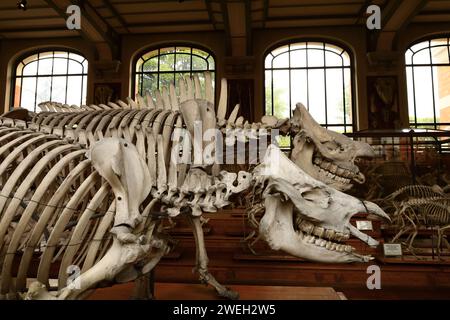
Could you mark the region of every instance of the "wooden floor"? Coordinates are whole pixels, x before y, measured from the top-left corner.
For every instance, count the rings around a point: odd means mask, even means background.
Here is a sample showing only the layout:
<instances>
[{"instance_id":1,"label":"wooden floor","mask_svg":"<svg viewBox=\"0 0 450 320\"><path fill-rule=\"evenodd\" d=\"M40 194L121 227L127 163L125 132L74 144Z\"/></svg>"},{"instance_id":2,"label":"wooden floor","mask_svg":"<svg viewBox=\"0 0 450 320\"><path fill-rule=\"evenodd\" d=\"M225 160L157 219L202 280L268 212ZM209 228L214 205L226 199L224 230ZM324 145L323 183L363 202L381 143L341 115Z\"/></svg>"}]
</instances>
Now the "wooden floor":
<instances>
[{"instance_id":1,"label":"wooden floor","mask_svg":"<svg viewBox=\"0 0 450 320\"><path fill-rule=\"evenodd\" d=\"M340 300L345 299L344 295L336 292L333 288L327 287L300 287L278 286L262 286L240 285L230 285L229 288L240 293L240 300ZM155 283L155 298L158 300L217 300L221 299L217 295L212 287L208 287L200 284L168 283ZM89 298L89 300L129 300L132 294L133 284L124 284L122 285L117 285L111 288L97 289Z\"/></svg>"}]
</instances>

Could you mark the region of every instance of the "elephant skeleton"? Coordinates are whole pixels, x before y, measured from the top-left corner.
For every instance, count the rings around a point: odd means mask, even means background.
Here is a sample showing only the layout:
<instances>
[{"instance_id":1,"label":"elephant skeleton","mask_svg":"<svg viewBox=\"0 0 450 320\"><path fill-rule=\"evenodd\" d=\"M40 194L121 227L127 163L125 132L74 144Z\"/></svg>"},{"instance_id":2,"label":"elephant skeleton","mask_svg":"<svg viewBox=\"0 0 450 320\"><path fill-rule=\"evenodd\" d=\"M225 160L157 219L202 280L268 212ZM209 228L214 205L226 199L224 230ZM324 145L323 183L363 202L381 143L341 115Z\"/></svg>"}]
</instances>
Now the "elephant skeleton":
<instances>
[{"instance_id":1,"label":"elephant skeleton","mask_svg":"<svg viewBox=\"0 0 450 320\"><path fill-rule=\"evenodd\" d=\"M201 225L201 214L205 211L215 211L227 205L232 194L254 189L263 194L266 212L261 222L260 232L271 247L311 260L329 262L367 261L369 257L359 255L353 250L335 242L344 240L351 234L371 245L377 245L376 241L352 227L349 220L352 215L366 210L386 219L384 212L376 205L353 198L317 180L309 175L308 166L303 170L304 161L299 161L302 149L311 161L320 155L329 173L327 181L339 181L335 187L347 188L351 178L362 180L353 162L359 156L370 156L371 150L364 145L322 128L308 118L307 110L299 104L294 119L298 121L291 131L297 135L295 164L272 145L268 148L263 161L251 172L232 173L218 170L218 163L211 161L195 163L196 149L192 154L187 141L194 136L196 122L201 121L204 131L211 129L233 130L235 138L243 128L260 130L281 127L287 123L267 116L261 124L250 124L237 117L236 107L225 120L224 84L216 116L212 99L212 87L206 84L206 98L201 97L198 78L180 85L180 99L176 98L173 86L156 95L156 104L147 95L147 101L130 102L126 111L122 109L72 112L45 112L33 116L32 122L7 118L2 119L5 157L16 152L15 163L25 163L36 176L19 176L12 163L3 161L2 194L11 204L0 213L2 227L12 237L8 244L1 238L5 260L2 265L1 293L8 296L25 290L29 260L46 229L53 241L46 247L39 263L48 267L38 267L37 282L29 287L28 298L80 298L91 289L105 283L130 281L150 271L168 248L168 243L160 239L151 213L154 205L160 203L167 207L167 216L176 216L187 210L187 214L192 223L197 249L197 267L201 280L213 286L221 296L236 298L237 294L220 285L207 270L208 262ZM58 278L59 291L51 294L47 292L50 263L56 246L68 225L75 227L67 236L68 244L62 246L63 256ZM36 152L27 147L11 150L11 146L30 143L29 135L38 135L50 140L50 145L62 145L57 153L64 165L47 155L56 153L44 143ZM79 290L66 285L66 266L84 261L80 278L85 285ZM15 280L11 256L21 247L27 250L27 261L22 260ZM69 201L74 201L81 209L76 221L61 217L54 207L64 211L78 209ZM12 213L22 202L30 204L40 203L37 212L31 213L34 209ZM64 203L64 207L50 202L53 188ZM94 219L97 207L107 212L101 220ZM110 239L109 243L98 241L98 232ZM275 164L290 169L290 173L273 169ZM65 149L74 150L70 162L64 153ZM8 141L7 134L20 136L17 141ZM36 160L39 152L45 154L46 161ZM34 213L36 225L27 228ZM14 228L10 228L15 216L20 220ZM32 199L46 193L45 201ZM91 160L82 159L87 149ZM81 175L78 180L74 177L77 167ZM71 185L66 179L74 179L79 182ZM346 175L346 179L336 179L340 174ZM181 130L184 126L188 132L183 135ZM42 172L43 165L51 174ZM178 156L182 162L171 161ZM298 226L292 223L302 220ZM14 189L14 198L9 198ZM309 123L307 127L301 121Z\"/></svg>"}]
</instances>

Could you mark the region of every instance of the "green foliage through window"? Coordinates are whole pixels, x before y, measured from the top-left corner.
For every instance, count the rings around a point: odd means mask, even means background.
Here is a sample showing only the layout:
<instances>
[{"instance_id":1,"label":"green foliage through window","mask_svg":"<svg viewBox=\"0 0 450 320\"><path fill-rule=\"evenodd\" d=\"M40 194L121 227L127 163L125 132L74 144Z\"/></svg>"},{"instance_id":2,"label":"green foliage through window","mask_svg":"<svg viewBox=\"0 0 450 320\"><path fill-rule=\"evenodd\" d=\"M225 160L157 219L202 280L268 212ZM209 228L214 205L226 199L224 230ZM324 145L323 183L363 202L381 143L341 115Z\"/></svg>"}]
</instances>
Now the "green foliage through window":
<instances>
[{"instance_id":1,"label":"green foliage through window","mask_svg":"<svg viewBox=\"0 0 450 320\"><path fill-rule=\"evenodd\" d=\"M135 94L144 95L147 90L151 92L164 86L168 86L171 83L176 83L180 77L198 75L202 86L204 83L203 73L207 71L211 73L214 82L215 64L214 59L211 53L205 51L197 48L185 46L176 46L174 47L167 47L156 49L146 53L139 57L136 63L134 72L135 76Z\"/></svg>"}]
</instances>

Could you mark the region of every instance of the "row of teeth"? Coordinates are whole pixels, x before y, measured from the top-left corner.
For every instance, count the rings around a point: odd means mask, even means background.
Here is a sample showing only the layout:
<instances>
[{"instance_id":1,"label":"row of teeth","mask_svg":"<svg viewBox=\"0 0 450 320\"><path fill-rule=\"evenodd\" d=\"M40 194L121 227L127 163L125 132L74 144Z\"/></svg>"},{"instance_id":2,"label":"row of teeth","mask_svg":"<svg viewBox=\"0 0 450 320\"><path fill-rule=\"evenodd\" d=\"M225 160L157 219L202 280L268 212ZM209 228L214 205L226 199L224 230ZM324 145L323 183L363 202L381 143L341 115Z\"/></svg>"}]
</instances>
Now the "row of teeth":
<instances>
[{"instance_id":1,"label":"row of teeth","mask_svg":"<svg viewBox=\"0 0 450 320\"><path fill-rule=\"evenodd\" d=\"M343 252L353 253L355 250L353 247L349 245L339 244L309 235L305 235L300 231L298 231L298 235L299 233L301 237L307 237L303 239L308 243L310 244L314 244L317 246L323 247L329 250Z\"/></svg>"},{"instance_id":2,"label":"row of teeth","mask_svg":"<svg viewBox=\"0 0 450 320\"><path fill-rule=\"evenodd\" d=\"M330 178L346 184L350 182L351 180L355 175L354 173L349 170L338 167L337 165L330 162L322 159L318 157L317 156L314 160L314 167L321 173L326 176Z\"/></svg>"},{"instance_id":3,"label":"row of teeth","mask_svg":"<svg viewBox=\"0 0 450 320\"><path fill-rule=\"evenodd\" d=\"M348 240L350 237L350 235L332 230L333 229L326 229L322 227L316 226L313 224L307 221L300 218L298 218L297 221L297 225L299 230L302 231L308 235L314 235L320 238L327 238L328 240L339 241L339 242Z\"/></svg>"},{"instance_id":4,"label":"row of teeth","mask_svg":"<svg viewBox=\"0 0 450 320\"><path fill-rule=\"evenodd\" d=\"M349 245L341 244L326 240L322 238L325 238L336 241L348 240L350 236L349 234L340 233L333 230L315 226L311 223L305 220L298 219L298 223L297 224L299 229L297 232L303 240L310 244L314 244L317 246L323 247L329 250L332 250L340 252L346 252L350 253L355 251L355 248Z\"/></svg>"}]
</instances>

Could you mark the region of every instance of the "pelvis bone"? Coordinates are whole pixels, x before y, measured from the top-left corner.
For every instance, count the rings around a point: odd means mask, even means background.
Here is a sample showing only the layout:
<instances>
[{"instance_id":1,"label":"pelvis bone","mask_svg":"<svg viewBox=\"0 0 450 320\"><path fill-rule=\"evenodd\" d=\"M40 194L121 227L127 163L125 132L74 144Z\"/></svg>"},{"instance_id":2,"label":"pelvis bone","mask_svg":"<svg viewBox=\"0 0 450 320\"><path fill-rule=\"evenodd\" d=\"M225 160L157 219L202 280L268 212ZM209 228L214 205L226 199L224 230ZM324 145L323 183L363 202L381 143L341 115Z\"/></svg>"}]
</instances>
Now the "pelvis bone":
<instances>
[{"instance_id":1,"label":"pelvis bone","mask_svg":"<svg viewBox=\"0 0 450 320\"><path fill-rule=\"evenodd\" d=\"M373 247L379 243L369 236L359 231L350 224L350 219L354 214L367 211L383 218L389 219L382 209L373 203L359 200L349 195L343 193L311 177L291 161L274 145L270 145L262 163L255 168L254 177L259 185L264 187L263 197L265 201L265 213L260 222L259 230L261 235L274 250L282 250L297 257L320 262L340 263L357 261L364 262L370 260L371 256L365 256L355 253L353 247L343 244L342 241L347 240L351 234Z\"/></svg>"},{"instance_id":2,"label":"pelvis bone","mask_svg":"<svg viewBox=\"0 0 450 320\"><path fill-rule=\"evenodd\" d=\"M105 138L95 143L88 154L94 168L107 180L111 187L116 198L116 213L113 230L118 227L126 227L132 230L143 220L139 212L139 206L149 193L152 185L150 175L146 164L135 147L125 140L116 138Z\"/></svg>"}]
</instances>

